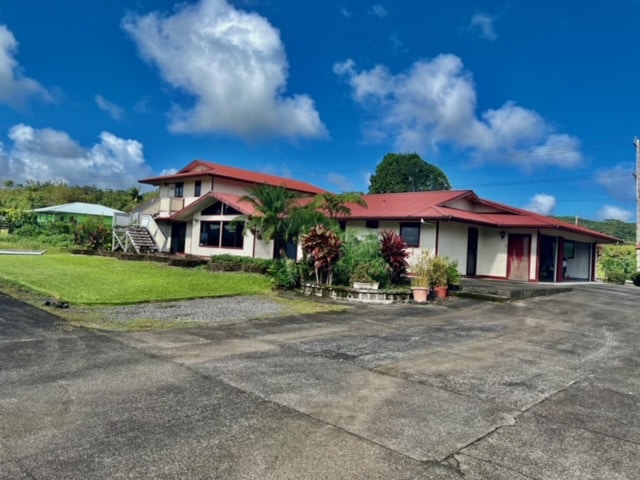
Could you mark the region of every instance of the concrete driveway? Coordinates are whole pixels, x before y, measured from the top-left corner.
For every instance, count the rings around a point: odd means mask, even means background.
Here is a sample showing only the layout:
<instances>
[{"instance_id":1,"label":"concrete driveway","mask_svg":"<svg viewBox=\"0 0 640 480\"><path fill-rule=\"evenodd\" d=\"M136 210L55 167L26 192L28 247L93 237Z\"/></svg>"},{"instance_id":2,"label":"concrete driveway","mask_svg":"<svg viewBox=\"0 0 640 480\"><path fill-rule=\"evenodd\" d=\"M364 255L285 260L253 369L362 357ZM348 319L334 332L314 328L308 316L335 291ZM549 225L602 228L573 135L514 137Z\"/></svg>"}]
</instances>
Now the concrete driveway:
<instances>
[{"instance_id":1,"label":"concrete driveway","mask_svg":"<svg viewBox=\"0 0 640 480\"><path fill-rule=\"evenodd\" d=\"M578 287L574 292L500 305L458 298L441 306L402 305L361 307L349 312L244 322L213 327L163 332L106 334L71 328L55 317L0 294L0 479L173 478L262 479L638 479L640 451L640 288L594 285Z\"/></svg>"}]
</instances>

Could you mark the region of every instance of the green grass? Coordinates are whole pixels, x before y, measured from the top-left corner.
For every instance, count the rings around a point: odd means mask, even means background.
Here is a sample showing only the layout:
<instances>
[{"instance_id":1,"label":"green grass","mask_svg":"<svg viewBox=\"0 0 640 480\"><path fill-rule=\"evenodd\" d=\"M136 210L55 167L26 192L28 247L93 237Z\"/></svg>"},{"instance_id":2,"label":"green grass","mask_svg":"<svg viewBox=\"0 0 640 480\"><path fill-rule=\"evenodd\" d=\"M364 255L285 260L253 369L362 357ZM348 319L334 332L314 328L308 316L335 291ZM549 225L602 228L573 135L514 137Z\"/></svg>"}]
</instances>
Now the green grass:
<instances>
[{"instance_id":1,"label":"green grass","mask_svg":"<svg viewBox=\"0 0 640 480\"><path fill-rule=\"evenodd\" d=\"M241 273L215 273L202 269L184 269L151 262L123 261L108 257L78 256L62 253L48 254L40 256L0 255L0 277L33 291L78 305L111 305L225 296L261 294L269 292L271 288L269 279L261 275Z\"/></svg>"}]
</instances>

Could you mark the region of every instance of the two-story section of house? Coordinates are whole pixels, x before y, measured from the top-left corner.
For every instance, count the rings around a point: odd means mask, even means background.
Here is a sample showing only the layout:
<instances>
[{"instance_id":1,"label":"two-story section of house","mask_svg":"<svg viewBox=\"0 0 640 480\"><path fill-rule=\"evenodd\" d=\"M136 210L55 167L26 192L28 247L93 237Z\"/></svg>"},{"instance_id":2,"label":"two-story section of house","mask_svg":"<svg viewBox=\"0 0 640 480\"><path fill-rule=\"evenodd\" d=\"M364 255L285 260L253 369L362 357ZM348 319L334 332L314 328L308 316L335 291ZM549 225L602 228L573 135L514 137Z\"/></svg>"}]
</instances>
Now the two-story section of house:
<instances>
[{"instance_id":1,"label":"two-story section of house","mask_svg":"<svg viewBox=\"0 0 640 480\"><path fill-rule=\"evenodd\" d=\"M159 190L159 199L148 213L152 214L166 241L161 247L161 251L206 256L223 253L260 258L273 258L275 249L273 241L266 242L251 232L244 230L243 223L238 221L240 217L253 214L253 208L250 203L242 201L242 197L248 194L251 187L262 184L284 187L302 195L314 195L325 191L308 183L286 178L198 160L196 160L174 174L142 179L140 183L157 186Z\"/></svg>"}]
</instances>

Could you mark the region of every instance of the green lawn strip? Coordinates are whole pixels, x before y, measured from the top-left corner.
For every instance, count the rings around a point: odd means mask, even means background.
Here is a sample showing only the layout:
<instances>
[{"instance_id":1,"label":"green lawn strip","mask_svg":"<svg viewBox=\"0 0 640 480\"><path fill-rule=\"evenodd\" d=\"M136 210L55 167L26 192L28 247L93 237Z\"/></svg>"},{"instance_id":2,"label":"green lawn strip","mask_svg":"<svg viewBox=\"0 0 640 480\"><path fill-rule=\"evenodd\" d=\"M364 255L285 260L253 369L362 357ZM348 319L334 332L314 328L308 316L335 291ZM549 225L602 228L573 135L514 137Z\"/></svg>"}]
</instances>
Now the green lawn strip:
<instances>
[{"instance_id":1,"label":"green lawn strip","mask_svg":"<svg viewBox=\"0 0 640 480\"><path fill-rule=\"evenodd\" d=\"M183 269L153 262L122 261L112 258L93 256L76 256L68 254L47 254L40 256L0 255L0 277L44 295L49 296L78 305L122 305L145 302L179 300L212 297L259 294L269 292L271 287L269 279L261 275L241 273L216 273L201 269Z\"/></svg>"}]
</instances>

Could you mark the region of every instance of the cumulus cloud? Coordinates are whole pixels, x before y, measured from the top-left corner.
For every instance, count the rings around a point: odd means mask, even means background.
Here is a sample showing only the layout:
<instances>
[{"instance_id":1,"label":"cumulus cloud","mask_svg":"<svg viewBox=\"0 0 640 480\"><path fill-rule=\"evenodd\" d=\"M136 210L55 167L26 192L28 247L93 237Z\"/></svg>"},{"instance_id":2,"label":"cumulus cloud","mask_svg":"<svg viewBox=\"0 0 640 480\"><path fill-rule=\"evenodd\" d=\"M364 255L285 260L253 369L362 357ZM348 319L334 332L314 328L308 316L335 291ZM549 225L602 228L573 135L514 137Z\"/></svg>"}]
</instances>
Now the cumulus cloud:
<instances>
[{"instance_id":1,"label":"cumulus cloud","mask_svg":"<svg viewBox=\"0 0 640 480\"><path fill-rule=\"evenodd\" d=\"M388 14L387 9L386 11L385 7L380 4L373 4L371 8L371 13L376 16L380 18L385 18Z\"/></svg>"},{"instance_id":2,"label":"cumulus cloud","mask_svg":"<svg viewBox=\"0 0 640 480\"><path fill-rule=\"evenodd\" d=\"M13 34L5 25L0 25L0 102L4 103L14 108L19 108L23 107L29 97L35 97L48 101L52 101L52 97L46 89L35 80L25 76L22 69L15 58L15 54L18 50L18 43Z\"/></svg>"},{"instance_id":3,"label":"cumulus cloud","mask_svg":"<svg viewBox=\"0 0 640 480\"><path fill-rule=\"evenodd\" d=\"M582 162L578 139L570 135L557 133L538 113L509 101L497 109L490 109L478 114L476 90L471 74L464 69L461 59L455 55L443 54L433 59L418 61L408 70L394 75L384 66L378 65L370 70L358 71L352 59L334 65L334 72L345 79L351 87L354 101L371 115L364 128L365 138L375 142L392 141L400 151L436 150L443 144L470 150L480 159L516 163L527 168L546 164L567 168L576 166Z\"/></svg>"},{"instance_id":4,"label":"cumulus cloud","mask_svg":"<svg viewBox=\"0 0 640 480\"><path fill-rule=\"evenodd\" d=\"M344 6L340 8L340 12L343 17L347 18L351 18L352 15L351 12Z\"/></svg>"},{"instance_id":5,"label":"cumulus cloud","mask_svg":"<svg viewBox=\"0 0 640 480\"><path fill-rule=\"evenodd\" d=\"M152 175L151 167L145 162L142 144L135 140L120 138L108 132L102 132L99 137L99 142L88 148L82 147L65 132L47 128L37 129L20 123L9 130L8 137L11 142L6 149L0 149L0 163L4 176L20 183L30 180L43 181L62 181L72 185L95 185L100 188L126 188L136 184L138 179Z\"/></svg>"},{"instance_id":6,"label":"cumulus cloud","mask_svg":"<svg viewBox=\"0 0 640 480\"><path fill-rule=\"evenodd\" d=\"M123 108L122 108L114 103L107 100L101 95L95 95L95 101L98 107L102 110L106 112L115 120L120 120L124 112Z\"/></svg>"},{"instance_id":7,"label":"cumulus cloud","mask_svg":"<svg viewBox=\"0 0 640 480\"><path fill-rule=\"evenodd\" d=\"M553 212L556 206L556 199L554 196L547 194L535 194L530 200L529 204L525 207L526 209L542 215L552 215Z\"/></svg>"},{"instance_id":8,"label":"cumulus cloud","mask_svg":"<svg viewBox=\"0 0 640 480\"><path fill-rule=\"evenodd\" d=\"M597 212L597 216L599 220L607 220L611 219L618 220L625 222L629 222L632 217L632 211L628 210L618 207L609 205L605 205Z\"/></svg>"},{"instance_id":9,"label":"cumulus cloud","mask_svg":"<svg viewBox=\"0 0 640 480\"><path fill-rule=\"evenodd\" d=\"M495 30L494 23L497 17L491 15L485 12L476 12L472 17L469 26L469 30L475 32L482 38L490 40L496 40L498 36Z\"/></svg>"},{"instance_id":10,"label":"cumulus cloud","mask_svg":"<svg viewBox=\"0 0 640 480\"><path fill-rule=\"evenodd\" d=\"M609 169L599 170L596 174L596 179L599 184L604 187L607 193L618 200L625 202L629 202L634 200L636 195L635 188L635 180L633 176L635 169L635 164L628 162L623 162Z\"/></svg>"},{"instance_id":11,"label":"cumulus cloud","mask_svg":"<svg viewBox=\"0 0 640 480\"><path fill-rule=\"evenodd\" d=\"M143 15L127 15L121 25L135 42L143 59L157 67L163 79L175 88L193 97L193 106L187 107L176 105L170 113L170 131L178 133L219 133L235 135L247 139L258 137L316 138L325 137L327 132L311 97L301 94L285 96L289 65L279 31L260 15L236 9L225 0L202 0L193 4L180 4L171 16L156 12Z\"/></svg>"}]
</instances>

